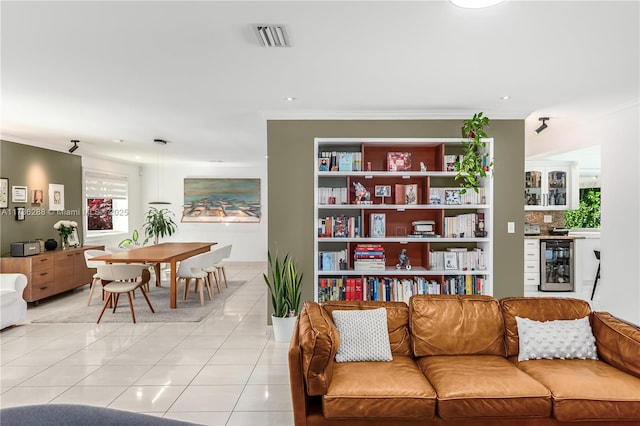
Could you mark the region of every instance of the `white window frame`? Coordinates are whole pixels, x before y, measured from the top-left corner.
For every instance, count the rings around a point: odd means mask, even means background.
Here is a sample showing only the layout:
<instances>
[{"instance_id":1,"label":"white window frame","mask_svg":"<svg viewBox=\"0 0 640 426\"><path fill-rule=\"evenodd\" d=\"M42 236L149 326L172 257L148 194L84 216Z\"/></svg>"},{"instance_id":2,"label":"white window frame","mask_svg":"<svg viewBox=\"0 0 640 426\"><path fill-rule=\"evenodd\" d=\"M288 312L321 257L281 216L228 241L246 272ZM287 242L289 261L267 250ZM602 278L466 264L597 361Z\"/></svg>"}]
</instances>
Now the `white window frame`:
<instances>
[{"instance_id":1,"label":"white window frame","mask_svg":"<svg viewBox=\"0 0 640 426\"><path fill-rule=\"evenodd\" d=\"M127 175L85 169L83 172L83 186L84 234L87 239L98 237L123 234L129 234L129 180ZM88 199L101 198L113 200L112 212L113 230L88 230L88 223L89 216L88 205Z\"/></svg>"}]
</instances>

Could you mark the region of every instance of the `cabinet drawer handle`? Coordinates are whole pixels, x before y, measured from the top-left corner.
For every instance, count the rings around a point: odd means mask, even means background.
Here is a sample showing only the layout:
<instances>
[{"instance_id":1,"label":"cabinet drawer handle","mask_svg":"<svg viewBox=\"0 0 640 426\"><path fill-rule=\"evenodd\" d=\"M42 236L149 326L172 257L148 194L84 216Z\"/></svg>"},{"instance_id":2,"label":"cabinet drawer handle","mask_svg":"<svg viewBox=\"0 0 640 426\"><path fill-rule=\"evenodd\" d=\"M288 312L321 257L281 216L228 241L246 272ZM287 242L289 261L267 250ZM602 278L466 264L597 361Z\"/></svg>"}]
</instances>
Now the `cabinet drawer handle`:
<instances>
[{"instance_id":1,"label":"cabinet drawer handle","mask_svg":"<svg viewBox=\"0 0 640 426\"><path fill-rule=\"evenodd\" d=\"M43 258L38 261L42 262L45 262L49 260L48 258Z\"/></svg>"},{"instance_id":2,"label":"cabinet drawer handle","mask_svg":"<svg viewBox=\"0 0 640 426\"><path fill-rule=\"evenodd\" d=\"M43 276L48 275L48 272L43 272L45 273L41 273L40 276Z\"/></svg>"},{"instance_id":3,"label":"cabinet drawer handle","mask_svg":"<svg viewBox=\"0 0 640 426\"><path fill-rule=\"evenodd\" d=\"M39 288L42 290L46 290L48 287L48 286L44 286Z\"/></svg>"}]
</instances>

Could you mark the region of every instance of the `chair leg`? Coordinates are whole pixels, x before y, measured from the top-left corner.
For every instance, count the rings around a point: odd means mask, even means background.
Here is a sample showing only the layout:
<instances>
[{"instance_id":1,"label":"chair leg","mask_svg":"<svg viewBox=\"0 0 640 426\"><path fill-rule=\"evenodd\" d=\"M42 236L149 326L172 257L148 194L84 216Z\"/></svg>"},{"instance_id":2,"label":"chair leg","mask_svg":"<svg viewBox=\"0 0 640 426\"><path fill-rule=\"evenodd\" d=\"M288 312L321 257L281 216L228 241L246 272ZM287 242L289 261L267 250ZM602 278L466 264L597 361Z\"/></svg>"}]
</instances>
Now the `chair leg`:
<instances>
[{"instance_id":1,"label":"chair leg","mask_svg":"<svg viewBox=\"0 0 640 426\"><path fill-rule=\"evenodd\" d=\"M116 294L112 294L112 298L114 298L113 303L113 309L112 313L115 313L116 311L117 305L119 298L119 293L114 293Z\"/></svg>"},{"instance_id":2,"label":"chair leg","mask_svg":"<svg viewBox=\"0 0 640 426\"><path fill-rule=\"evenodd\" d=\"M127 295L130 307L132 319L134 324L136 323L135 315L134 310L132 299L132 295L133 291L129 292L127 292Z\"/></svg>"},{"instance_id":3,"label":"chair leg","mask_svg":"<svg viewBox=\"0 0 640 426\"><path fill-rule=\"evenodd\" d=\"M184 279L185 281L184 294L183 299L186 300L187 300L189 288L190 286L190 278L181 278L178 280Z\"/></svg>"},{"instance_id":4,"label":"chair leg","mask_svg":"<svg viewBox=\"0 0 640 426\"><path fill-rule=\"evenodd\" d=\"M107 297L104 305L97 321L98 325L99 324L103 315L111 300L112 293L109 293Z\"/></svg>"},{"instance_id":5,"label":"chair leg","mask_svg":"<svg viewBox=\"0 0 640 426\"><path fill-rule=\"evenodd\" d=\"M222 272L223 278L224 276L224 281L225 287L228 287L227 282L226 271L224 266L223 265L220 269Z\"/></svg>"},{"instance_id":6,"label":"chair leg","mask_svg":"<svg viewBox=\"0 0 640 426\"><path fill-rule=\"evenodd\" d=\"M98 278L94 278L92 281L90 288L90 292L89 296L88 305L86 306L90 306L91 302L94 292L96 286L99 280Z\"/></svg>"},{"instance_id":7,"label":"chair leg","mask_svg":"<svg viewBox=\"0 0 640 426\"><path fill-rule=\"evenodd\" d=\"M222 289L220 281L220 276L219 278L217 268L216 270L211 272L211 274L214 278L216 282L216 283L219 293L222 293Z\"/></svg>"},{"instance_id":8,"label":"chair leg","mask_svg":"<svg viewBox=\"0 0 640 426\"><path fill-rule=\"evenodd\" d=\"M209 275L207 275L207 277L203 280L205 280L205 284L211 301L215 300L214 299L211 282L209 278Z\"/></svg>"},{"instance_id":9,"label":"chair leg","mask_svg":"<svg viewBox=\"0 0 640 426\"><path fill-rule=\"evenodd\" d=\"M196 288L199 293L200 297L200 302L201 306L204 306L204 280L201 278L197 278L196 281Z\"/></svg>"},{"instance_id":10,"label":"chair leg","mask_svg":"<svg viewBox=\"0 0 640 426\"><path fill-rule=\"evenodd\" d=\"M155 312L150 302L150 301L147 296L146 292L143 290L141 291L149 307L153 314Z\"/></svg>"}]
</instances>

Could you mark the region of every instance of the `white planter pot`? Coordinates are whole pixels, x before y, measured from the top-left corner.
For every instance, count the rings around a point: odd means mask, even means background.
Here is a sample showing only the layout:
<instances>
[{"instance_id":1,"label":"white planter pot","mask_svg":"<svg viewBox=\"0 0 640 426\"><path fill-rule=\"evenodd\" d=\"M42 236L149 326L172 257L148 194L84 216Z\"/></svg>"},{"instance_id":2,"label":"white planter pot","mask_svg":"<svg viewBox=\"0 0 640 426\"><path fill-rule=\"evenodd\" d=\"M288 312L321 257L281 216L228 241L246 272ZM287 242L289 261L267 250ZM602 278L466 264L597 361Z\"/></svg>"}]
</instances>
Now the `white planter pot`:
<instances>
[{"instance_id":1,"label":"white planter pot","mask_svg":"<svg viewBox=\"0 0 640 426\"><path fill-rule=\"evenodd\" d=\"M274 337L276 342L290 342L293 332L297 318L297 316L293 317L276 317L272 315L272 321L274 333Z\"/></svg>"}]
</instances>

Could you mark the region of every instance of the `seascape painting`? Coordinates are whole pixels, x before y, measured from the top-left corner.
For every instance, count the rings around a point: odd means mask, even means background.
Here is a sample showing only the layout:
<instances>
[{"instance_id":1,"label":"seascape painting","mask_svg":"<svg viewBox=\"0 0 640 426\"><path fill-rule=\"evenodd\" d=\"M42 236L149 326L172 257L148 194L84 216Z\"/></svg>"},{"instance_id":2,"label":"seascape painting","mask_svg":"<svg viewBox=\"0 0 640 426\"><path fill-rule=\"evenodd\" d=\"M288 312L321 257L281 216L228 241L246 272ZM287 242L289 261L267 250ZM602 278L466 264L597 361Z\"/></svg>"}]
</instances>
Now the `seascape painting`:
<instances>
[{"instance_id":1,"label":"seascape painting","mask_svg":"<svg viewBox=\"0 0 640 426\"><path fill-rule=\"evenodd\" d=\"M261 215L260 192L260 179L230 178L184 178L184 202L181 222L230 222L253 223L260 222Z\"/></svg>"}]
</instances>

